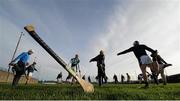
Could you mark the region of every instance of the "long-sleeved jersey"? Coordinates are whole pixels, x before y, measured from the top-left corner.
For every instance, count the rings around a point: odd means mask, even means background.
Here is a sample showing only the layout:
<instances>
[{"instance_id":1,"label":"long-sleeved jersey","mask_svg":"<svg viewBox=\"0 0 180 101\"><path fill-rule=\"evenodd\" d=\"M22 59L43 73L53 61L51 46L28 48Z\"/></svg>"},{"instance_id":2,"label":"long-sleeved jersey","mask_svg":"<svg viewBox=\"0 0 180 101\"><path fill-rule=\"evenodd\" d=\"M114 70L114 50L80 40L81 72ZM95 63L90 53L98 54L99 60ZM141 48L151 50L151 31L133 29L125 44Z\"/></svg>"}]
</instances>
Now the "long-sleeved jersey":
<instances>
[{"instance_id":1,"label":"long-sleeved jersey","mask_svg":"<svg viewBox=\"0 0 180 101\"><path fill-rule=\"evenodd\" d=\"M18 57L13 60L13 62L16 62L18 60L24 63L25 65L28 61L30 56L29 56L28 52L24 52L22 53L18 56Z\"/></svg>"},{"instance_id":2,"label":"long-sleeved jersey","mask_svg":"<svg viewBox=\"0 0 180 101\"><path fill-rule=\"evenodd\" d=\"M102 65L100 64L105 65L105 61L104 63L105 59L105 56L100 54L99 55L91 59L90 62L95 61L97 62L97 65Z\"/></svg>"},{"instance_id":3,"label":"long-sleeved jersey","mask_svg":"<svg viewBox=\"0 0 180 101\"><path fill-rule=\"evenodd\" d=\"M147 54L145 50L147 50L151 52L151 53L155 53L155 51L154 50L150 48L145 45L136 45L138 46L134 46L126 50L119 53L117 54L119 55L124 54L130 52L134 52L135 55L139 62L140 64L140 57L144 55L148 55Z\"/></svg>"}]
</instances>

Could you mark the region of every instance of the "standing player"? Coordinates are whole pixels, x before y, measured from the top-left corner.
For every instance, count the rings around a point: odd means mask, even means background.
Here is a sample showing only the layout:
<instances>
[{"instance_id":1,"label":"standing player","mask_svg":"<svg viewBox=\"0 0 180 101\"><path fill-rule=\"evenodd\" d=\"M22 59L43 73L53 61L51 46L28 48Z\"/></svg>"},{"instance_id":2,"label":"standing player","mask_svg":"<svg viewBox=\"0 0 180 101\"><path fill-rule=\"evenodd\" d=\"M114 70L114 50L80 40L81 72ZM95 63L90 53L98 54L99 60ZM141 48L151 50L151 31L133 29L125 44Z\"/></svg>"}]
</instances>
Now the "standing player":
<instances>
[{"instance_id":1,"label":"standing player","mask_svg":"<svg viewBox=\"0 0 180 101\"><path fill-rule=\"evenodd\" d=\"M126 72L127 78L127 83L130 83L131 78L129 74L127 73Z\"/></svg>"},{"instance_id":2,"label":"standing player","mask_svg":"<svg viewBox=\"0 0 180 101\"><path fill-rule=\"evenodd\" d=\"M124 75L121 74L121 83L124 83L124 79L125 79Z\"/></svg>"},{"instance_id":3,"label":"standing player","mask_svg":"<svg viewBox=\"0 0 180 101\"><path fill-rule=\"evenodd\" d=\"M79 69L79 73L80 71L79 62L80 64L80 62L78 54L77 55L76 53L75 58L73 58L70 60L71 68L73 71L77 73ZM75 78L74 77L72 78L72 74L71 76L70 72L66 79L66 81L69 79L73 78L72 79L72 83L74 83L75 82Z\"/></svg>"},{"instance_id":4,"label":"standing player","mask_svg":"<svg viewBox=\"0 0 180 101\"><path fill-rule=\"evenodd\" d=\"M106 75L105 72L105 61L104 63L105 59L105 56L103 51L101 50L99 55L98 55L90 60L90 62L95 62L93 61L97 62L98 71L98 75L97 78L98 76L99 86L101 86L103 82L103 77L104 79Z\"/></svg>"},{"instance_id":5,"label":"standing player","mask_svg":"<svg viewBox=\"0 0 180 101\"><path fill-rule=\"evenodd\" d=\"M113 79L114 79L114 83L117 84L118 83L118 79L116 74L114 74Z\"/></svg>"}]
</instances>

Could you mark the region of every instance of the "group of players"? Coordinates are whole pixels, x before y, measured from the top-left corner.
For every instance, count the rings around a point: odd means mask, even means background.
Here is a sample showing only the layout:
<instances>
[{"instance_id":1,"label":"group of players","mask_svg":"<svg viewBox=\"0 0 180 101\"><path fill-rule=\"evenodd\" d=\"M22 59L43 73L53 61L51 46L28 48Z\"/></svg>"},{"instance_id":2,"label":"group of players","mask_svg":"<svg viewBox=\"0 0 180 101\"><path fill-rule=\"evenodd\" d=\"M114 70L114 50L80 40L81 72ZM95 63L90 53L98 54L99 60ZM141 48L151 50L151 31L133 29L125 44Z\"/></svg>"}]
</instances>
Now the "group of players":
<instances>
[{"instance_id":1,"label":"group of players","mask_svg":"<svg viewBox=\"0 0 180 101\"><path fill-rule=\"evenodd\" d=\"M158 77L158 76L160 73L163 81L163 84L166 85L167 81L166 77L164 73L164 68L169 67L167 66L172 66L172 64L168 64L167 62L162 59L160 55L158 55L158 51L151 48L145 45L141 44L140 45L138 41L134 41L133 46L128 49L121 52L117 54L118 56L124 54L128 53L129 52L133 52L137 59L139 64L139 66L142 72L142 76L144 80L145 86L143 87L148 87L149 85L147 77L147 73L146 68L149 67L151 71L152 78L153 78L156 84L159 84ZM90 62L97 62L98 75L97 75L99 83L99 86L101 86L103 82L103 78L104 80L106 76L105 69L105 56L103 51L101 49L100 54L90 60ZM77 72L77 68L79 68L79 63L80 61L77 54L76 54L75 58L72 58L71 61L71 68L76 72ZM152 59L150 58L146 52L146 50L152 53L151 54ZM70 74L67 78L68 79L70 78Z\"/></svg>"},{"instance_id":2,"label":"group of players","mask_svg":"<svg viewBox=\"0 0 180 101\"><path fill-rule=\"evenodd\" d=\"M173 64L169 64L162 59L160 55L158 55L158 51L156 50L154 50L147 46L139 43L138 41L134 41L133 46L128 49L121 52L117 54L118 56L129 52L133 52L137 59L139 64L140 69L141 69L145 85L144 87L148 87L149 85L146 72L147 74L146 68L149 67L151 71L153 77L157 85L159 83L158 80L158 75L161 74L164 85L167 82L166 77L164 73L164 68L172 65ZM31 49L30 51L26 52L25 52L20 55L9 64L13 66L18 59L17 65L18 63L19 67L20 67L24 68L20 71L21 72L17 71L12 84L14 86L16 86L22 74L24 74L27 64L28 66L29 55L31 55L33 53ZM98 76L97 74L99 85L100 86L101 86L103 82L103 80L106 76L105 69L105 56L103 51L101 50L99 54L95 57L89 60L91 61L88 62L97 62ZM79 58L78 54L76 54L74 58L72 58L70 62L71 66L70 66L73 71L78 72L78 69L80 73L81 72L79 68L80 59ZM72 82L76 81L75 80L75 78L74 78L69 74L66 80L72 78ZM146 50L152 53L151 54L152 60L148 55L146 52Z\"/></svg>"}]
</instances>

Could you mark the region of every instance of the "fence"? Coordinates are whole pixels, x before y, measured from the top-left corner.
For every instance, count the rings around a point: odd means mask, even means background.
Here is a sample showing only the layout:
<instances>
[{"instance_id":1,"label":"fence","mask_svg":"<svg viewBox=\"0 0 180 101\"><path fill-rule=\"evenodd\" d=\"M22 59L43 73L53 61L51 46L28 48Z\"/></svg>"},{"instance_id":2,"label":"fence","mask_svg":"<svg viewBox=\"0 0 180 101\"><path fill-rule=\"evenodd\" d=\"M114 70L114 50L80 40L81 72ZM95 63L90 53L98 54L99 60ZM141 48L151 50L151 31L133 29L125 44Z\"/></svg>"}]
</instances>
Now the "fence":
<instances>
[{"instance_id":1,"label":"fence","mask_svg":"<svg viewBox=\"0 0 180 101\"><path fill-rule=\"evenodd\" d=\"M10 83L13 81L13 77L14 77L13 73L11 73L10 72L9 77L7 81L8 72L0 70L0 83L7 83L5 82ZM25 75L23 75L20 80L19 83L25 83L26 82L26 78ZM33 78L32 78L30 82L32 84L38 83L38 80Z\"/></svg>"}]
</instances>

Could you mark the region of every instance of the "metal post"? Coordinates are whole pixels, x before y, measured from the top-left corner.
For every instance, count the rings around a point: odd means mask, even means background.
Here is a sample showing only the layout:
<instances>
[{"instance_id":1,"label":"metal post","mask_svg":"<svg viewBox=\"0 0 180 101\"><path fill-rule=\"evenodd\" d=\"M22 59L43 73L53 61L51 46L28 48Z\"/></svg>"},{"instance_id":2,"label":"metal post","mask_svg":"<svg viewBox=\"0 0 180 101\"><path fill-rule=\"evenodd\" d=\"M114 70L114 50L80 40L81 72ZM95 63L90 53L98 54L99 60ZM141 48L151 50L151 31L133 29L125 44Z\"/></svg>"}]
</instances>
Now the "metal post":
<instances>
[{"instance_id":1,"label":"metal post","mask_svg":"<svg viewBox=\"0 0 180 101\"><path fill-rule=\"evenodd\" d=\"M22 36L24 35L22 31L18 40L17 44L12 57L11 61L13 61L14 58L16 53L21 40ZM9 78L10 73L10 69L11 67L10 65L8 69L8 73L6 81L7 83Z\"/></svg>"}]
</instances>

